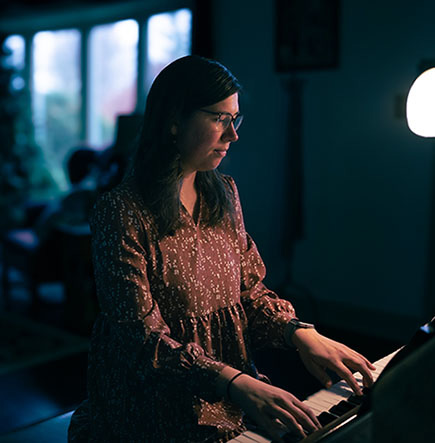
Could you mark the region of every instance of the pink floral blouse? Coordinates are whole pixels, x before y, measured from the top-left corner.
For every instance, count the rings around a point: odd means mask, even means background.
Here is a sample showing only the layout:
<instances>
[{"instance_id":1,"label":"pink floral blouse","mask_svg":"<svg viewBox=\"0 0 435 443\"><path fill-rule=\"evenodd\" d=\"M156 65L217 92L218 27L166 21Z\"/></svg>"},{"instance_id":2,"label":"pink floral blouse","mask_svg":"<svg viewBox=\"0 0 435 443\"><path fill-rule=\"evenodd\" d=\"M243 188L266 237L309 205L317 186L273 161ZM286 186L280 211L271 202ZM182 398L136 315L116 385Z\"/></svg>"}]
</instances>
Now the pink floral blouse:
<instances>
[{"instance_id":1,"label":"pink floral blouse","mask_svg":"<svg viewBox=\"0 0 435 443\"><path fill-rule=\"evenodd\" d=\"M128 180L100 198L95 207L91 221L93 240L93 254L97 291L101 313L94 326L89 357L88 380L89 402L89 441L114 442L209 442L226 441L245 430L240 409L228 400L218 397L215 391L217 377L226 364L258 377L252 358L252 349L267 346L284 347L284 328L295 315L292 305L266 288L262 282L265 275L265 267L254 243L245 230L240 202L234 180L225 178L234 195L235 223L228 217L216 227L208 227L202 221L206 209L200 198L199 222L194 221L185 209L181 210L182 226L172 235L159 240L151 215L144 206L132 183ZM81 431L72 421L70 429L70 441Z\"/></svg>"}]
</instances>

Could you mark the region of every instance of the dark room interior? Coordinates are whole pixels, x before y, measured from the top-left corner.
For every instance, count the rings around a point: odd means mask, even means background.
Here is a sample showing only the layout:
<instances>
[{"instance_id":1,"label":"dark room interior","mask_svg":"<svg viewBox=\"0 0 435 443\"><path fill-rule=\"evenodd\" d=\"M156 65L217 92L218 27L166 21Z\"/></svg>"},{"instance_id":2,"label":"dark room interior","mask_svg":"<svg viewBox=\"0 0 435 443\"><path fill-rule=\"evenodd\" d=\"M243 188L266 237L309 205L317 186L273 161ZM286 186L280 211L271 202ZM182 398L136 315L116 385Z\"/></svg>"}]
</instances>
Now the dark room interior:
<instances>
[{"instance_id":1,"label":"dark room interior","mask_svg":"<svg viewBox=\"0 0 435 443\"><path fill-rule=\"evenodd\" d=\"M88 215L98 195L120 182L141 124L147 94L154 77L170 62L189 53L214 58L230 68L244 86L239 103L245 119L237 140L219 169L235 178L239 191L247 230L254 240L267 268L266 285L293 305L299 318L314 324L320 332L355 349L374 362L407 344L419 328L435 317L435 141L415 134L407 127L406 100L411 85L421 73L435 65L434 2L430 0L367 2L331 0L234 1L230 4L211 0L57 0L0 2L0 244L2 284L0 290L0 442L59 441L46 421L57 416L69 421L70 414L86 397L87 352L92 326L99 311L94 282ZM258 354L258 367L275 383L304 398L322 388L306 371L296 352L265 350Z\"/></svg>"}]
</instances>

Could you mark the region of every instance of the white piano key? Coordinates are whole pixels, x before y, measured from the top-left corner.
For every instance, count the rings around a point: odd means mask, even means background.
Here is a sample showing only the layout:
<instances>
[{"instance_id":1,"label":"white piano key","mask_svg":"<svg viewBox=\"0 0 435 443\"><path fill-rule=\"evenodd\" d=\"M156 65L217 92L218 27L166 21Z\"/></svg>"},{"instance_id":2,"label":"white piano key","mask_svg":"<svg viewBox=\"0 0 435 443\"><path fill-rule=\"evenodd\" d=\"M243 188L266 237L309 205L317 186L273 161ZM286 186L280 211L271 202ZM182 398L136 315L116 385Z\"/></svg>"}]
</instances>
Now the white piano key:
<instances>
[{"instance_id":1,"label":"white piano key","mask_svg":"<svg viewBox=\"0 0 435 443\"><path fill-rule=\"evenodd\" d=\"M248 441L250 443L252 443L252 440L247 440L243 433L240 435L230 440L229 443L246 443Z\"/></svg>"},{"instance_id":2,"label":"white piano key","mask_svg":"<svg viewBox=\"0 0 435 443\"><path fill-rule=\"evenodd\" d=\"M273 441L253 431L248 430L236 438L244 437L243 438L245 439L241 440L231 440L231 442L236 441L242 443L270 443Z\"/></svg>"},{"instance_id":3,"label":"white piano key","mask_svg":"<svg viewBox=\"0 0 435 443\"><path fill-rule=\"evenodd\" d=\"M335 401L340 401L344 398L348 398L331 391L320 391L319 395L315 395L310 397L308 397L307 401L309 401L314 400L318 398L322 398L323 399L329 403L333 403Z\"/></svg>"},{"instance_id":4,"label":"white piano key","mask_svg":"<svg viewBox=\"0 0 435 443\"><path fill-rule=\"evenodd\" d=\"M345 381L340 381L331 387L329 391L333 393L342 398L346 398L352 394L353 392L351 388L349 386Z\"/></svg>"},{"instance_id":5,"label":"white piano key","mask_svg":"<svg viewBox=\"0 0 435 443\"><path fill-rule=\"evenodd\" d=\"M304 401L304 404L306 404L310 407L311 405L315 405L321 408L323 409L321 410L329 409L331 402L323 397L318 397L308 401Z\"/></svg>"},{"instance_id":6,"label":"white piano key","mask_svg":"<svg viewBox=\"0 0 435 443\"><path fill-rule=\"evenodd\" d=\"M246 434L245 432L237 437L229 441L232 443L255 443L259 441L260 440L250 438L244 434Z\"/></svg>"}]
</instances>

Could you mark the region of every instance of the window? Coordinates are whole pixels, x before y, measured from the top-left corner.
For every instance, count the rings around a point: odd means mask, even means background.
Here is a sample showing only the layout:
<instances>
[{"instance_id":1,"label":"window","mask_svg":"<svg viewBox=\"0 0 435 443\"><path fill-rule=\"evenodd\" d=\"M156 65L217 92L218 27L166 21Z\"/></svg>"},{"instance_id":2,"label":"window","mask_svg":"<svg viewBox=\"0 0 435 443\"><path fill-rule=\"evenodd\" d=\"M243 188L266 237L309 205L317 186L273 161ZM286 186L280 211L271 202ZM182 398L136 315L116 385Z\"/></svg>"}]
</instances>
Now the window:
<instances>
[{"instance_id":1,"label":"window","mask_svg":"<svg viewBox=\"0 0 435 443\"><path fill-rule=\"evenodd\" d=\"M18 77L15 83L17 88L27 84L30 88L32 103L32 121L35 141L42 151L44 159L59 190L65 190L68 186L65 167L65 161L72 149L85 144L99 150L104 149L115 142L117 115L143 112L144 98L154 78L166 64L191 52L192 14L190 9L185 8L146 16L143 12L132 18L93 24L61 29L43 30L25 38L11 35L8 40L12 52L11 61L28 76ZM29 50L25 52L25 44L29 44Z\"/></svg>"},{"instance_id":2,"label":"window","mask_svg":"<svg viewBox=\"0 0 435 443\"><path fill-rule=\"evenodd\" d=\"M81 35L77 29L51 32L49 31L39 32L33 37L32 52L32 87L33 119L36 143L43 148L45 160L54 179L61 189L66 188L67 183L62 166L66 154L80 142L81 77L80 72L80 43Z\"/></svg>"},{"instance_id":3,"label":"window","mask_svg":"<svg viewBox=\"0 0 435 443\"><path fill-rule=\"evenodd\" d=\"M137 91L137 61L138 39L138 23L134 20L125 20L109 24L94 27L91 31L89 39L90 46L89 59L89 134L88 139L91 145L102 148L111 144L113 140L117 114L129 114L135 111Z\"/></svg>"},{"instance_id":4,"label":"window","mask_svg":"<svg viewBox=\"0 0 435 443\"><path fill-rule=\"evenodd\" d=\"M176 59L189 54L191 50L191 12L187 9L182 9L177 11L158 14L152 16L148 19L147 30L147 67L146 71L145 88L148 91L154 79L158 74L167 64Z\"/></svg>"}]
</instances>

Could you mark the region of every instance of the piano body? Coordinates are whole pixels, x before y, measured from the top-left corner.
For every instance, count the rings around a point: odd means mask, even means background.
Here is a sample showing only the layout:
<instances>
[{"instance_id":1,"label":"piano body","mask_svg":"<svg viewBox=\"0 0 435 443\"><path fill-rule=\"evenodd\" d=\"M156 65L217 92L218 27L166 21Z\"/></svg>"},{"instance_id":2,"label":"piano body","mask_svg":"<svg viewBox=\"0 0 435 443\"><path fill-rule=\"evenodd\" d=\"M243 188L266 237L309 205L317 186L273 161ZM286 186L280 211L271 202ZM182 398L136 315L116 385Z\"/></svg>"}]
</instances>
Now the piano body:
<instances>
[{"instance_id":1,"label":"piano body","mask_svg":"<svg viewBox=\"0 0 435 443\"><path fill-rule=\"evenodd\" d=\"M390 443L435 442L435 353L434 320L427 325L422 326L412 339L409 344L377 361L374 365L376 369L373 373L375 384L371 390L369 406L366 398L362 406L361 398L357 398L345 381L340 381L328 389L323 389L303 400L316 414L323 425L323 428L302 439L288 435L283 436L284 442L323 443ZM248 430L228 443L272 443L271 439L255 430ZM362 375L356 372L355 377L362 384Z\"/></svg>"}]
</instances>

